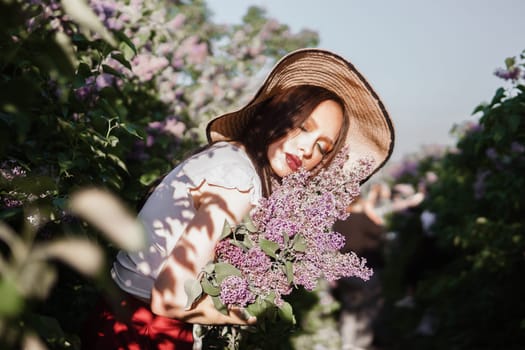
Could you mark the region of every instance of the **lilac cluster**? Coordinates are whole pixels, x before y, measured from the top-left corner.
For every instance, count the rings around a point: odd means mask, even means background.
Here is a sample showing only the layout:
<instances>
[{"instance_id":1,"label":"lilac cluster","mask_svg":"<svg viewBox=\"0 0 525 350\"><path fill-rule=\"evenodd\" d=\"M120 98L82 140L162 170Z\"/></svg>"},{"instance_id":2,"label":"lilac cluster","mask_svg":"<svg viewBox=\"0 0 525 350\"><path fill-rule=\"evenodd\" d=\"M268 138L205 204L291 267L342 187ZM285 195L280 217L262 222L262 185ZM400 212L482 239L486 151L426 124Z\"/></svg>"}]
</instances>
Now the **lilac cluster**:
<instances>
[{"instance_id":1,"label":"lilac cluster","mask_svg":"<svg viewBox=\"0 0 525 350\"><path fill-rule=\"evenodd\" d=\"M424 159L429 159L437 161L441 159L446 153L457 152L457 150L443 145L433 144L422 146L421 152L405 155L400 161L389 163L389 166L385 169L385 173L395 182L403 181L403 177L417 177L419 173L419 164ZM463 125L459 125L455 127L455 132L458 134L478 132L481 128L474 124L467 124Z\"/></svg>"},{"instance_id":2,"label":"lilac cluster","mask_svg":"<svg viewBox=\"0 0 525 350\"><path fill-rule=\"evenodd\" d=\"M81 87L74 89L74 93L78 100L91 104L98 99L98 92L105 88L113 85L116 80L115 76L106 73L102 73L95 76L93 75L86 78L83 85Z\"/></svg>"},{"instance_id":3,"label":"lilac cluster","mask_svg":"<svg viewBox=\"0 0 525 350\"><path fill-rule=\"evenodd\" d=\"M313 291L321 277L331 281L344 277L357 277L367 280L373 272L366 265L366 260L358 257L354 252L343 254L339 250L344 244L344 236L332 230L334 221L348 217L347 208L360 191L360 182L370 174L373 168L373 161L369 159L361 159L354 163L347 170L348 152L345 148L335 158L329 167L313 174L303 169L287 176L268 198L264 198L252 215L252 220L257 229L250 231L241 225L233 230L234 236L219 242L216 249L217 262L229 263L241 272L241 277L237 276L238 287L243 292L232 289L224 290L224 281L221 285L220 299L225 304L245 305L246 301L244 289L247 285L252 294L264 300L270 299L277 306L282 304L282 296L290 293L294 287L301 286Z\"/></svg>"},{"instance_id":4,"label":"lilac cluster","mask_svg":"<svg viewBox=\"0 0 525 350\"><path fill-rule=\"evenodd\" d=\"M18 177L25 177L26 175L26 170L19 165L18 165L16 161L8 160L4 161L3 160L1 164L0 162L0 176L6 180L8 181L12 181L14 179Z\"/></svg>"},{"instance_id":5,"label":"lilac cluster","mask_svg":"<svg viewBox=\"0 0 525 350\"><path fill-rule=\"evenodd\" d=\"M245 306L248 304L253 302L255 298L249 289L248 281L238 276L231 275L225 278L221 284L221 288L220 299L225 305L229 305L233 304L241 306Z\"/></svg>"},{"instance_id":6,"label":"lilac cluster","mask_svg":"<svg viewBox=\"0 0 525 350\"><path fill-rule=\"evenodd\" d=\"M106 27L113 30L121 30L124 26L125 22L123 16L119 13L123 11L118 7L123 7L119 2L111 0L90 0L89 3L93 10L101 20Z\"/></svg>"},{"instance_id":7,"label":"lilac cluster","mask_svg":"<svg viewBox=\"0 0 525 350\"><path fill-rule=\"evenodd\" d=\"M507 69L499 68L495 70L494 75L502 79L515 81L521 78L525 78L525 72L522 76L522 72L519 66L514 66Z\"/></svg>"}]
</instances>

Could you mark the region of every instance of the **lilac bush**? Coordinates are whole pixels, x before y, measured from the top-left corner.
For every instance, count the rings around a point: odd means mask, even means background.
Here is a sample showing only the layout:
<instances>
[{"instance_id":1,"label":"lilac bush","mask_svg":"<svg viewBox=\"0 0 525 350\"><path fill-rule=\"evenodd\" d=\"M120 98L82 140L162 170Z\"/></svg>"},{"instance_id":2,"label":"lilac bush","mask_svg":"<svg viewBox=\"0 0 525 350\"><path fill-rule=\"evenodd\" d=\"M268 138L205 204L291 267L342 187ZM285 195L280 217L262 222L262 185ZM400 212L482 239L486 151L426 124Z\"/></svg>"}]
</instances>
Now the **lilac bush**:
<instances>
[{"instance_id":1,"label":"lilac bush","mask_svg":"<svg viewBox=\"0 0 525 350\"><path fill-rule=\"evenodd\" d=\"M265 12L252 7L243 22L236 25L215 24L204 1L102 0L15 0L0 2L0 132L1 173L0 178L0 218L17 232L24 232L25 222L36 223L33 215L26 214L27 208L37 208L40 216L35 234L23 242L31 247L33 240L51 240L71 231L107 243L97 237L99 233L67 213L66 204L71 192L79 187L96 185L114 191L134 208L152 182L172 168L186 154L205 142L203 127L209 119L243 104L255 90L266 69L286 51L317 44L317 34L310 32L291 33L286 25L266 18ZM41 332L49 346L79 348L78 342L72 341L81 327L82 315L89 308L93 290L88 281L67 275L60 279L45 303L36 302L40 311L57 321L57 333ZM27 308L16 306L17 317L10 318L3 330L18 329L20 323L29 324L24 317L34 318L33 303L27 303ZM62 308L63 298L76 301L74 307ZM3 305L18 305L5 298ZM4 337L0 337L0 347L4 348ZM13 288L12 294L24 298Z\"/></svg>"},{"instance_id":2,"label":"lilac bush","mask_svg":"<svg viewBox=\"0 0 525 350\"><path fill-rule=\"evenodd\" d=\"M416 184L426 181L428 172L435 172L434 182L426 182L425 201L408 213L391 215L388 228L400 234L389 245L386 270L383 276L387 303L383 326L396 323L395 332L385 332L381 342L404 348L454 348L459 349L498 348L519 349L525 342L523 314L525 307L522 296L525 292L525 284L522 277L525 272L525 247L523 214L525 203L523 194L525 166L525 77L523 73L525 66L525 50L520 55L505 60L505 68L500 68L493 74L505 80L504 86L497 89L489 102L481 104L474 109L473 120L455 127L453 131L458 138L456 146L443 154L441 158L412 157L419 160L404 171L399 166L393 181ZM410 308L394 307L395 302L406 300L408 296L413 300ZM419 337L406 337L410 333Z\"/></svg>"}]
</instances>

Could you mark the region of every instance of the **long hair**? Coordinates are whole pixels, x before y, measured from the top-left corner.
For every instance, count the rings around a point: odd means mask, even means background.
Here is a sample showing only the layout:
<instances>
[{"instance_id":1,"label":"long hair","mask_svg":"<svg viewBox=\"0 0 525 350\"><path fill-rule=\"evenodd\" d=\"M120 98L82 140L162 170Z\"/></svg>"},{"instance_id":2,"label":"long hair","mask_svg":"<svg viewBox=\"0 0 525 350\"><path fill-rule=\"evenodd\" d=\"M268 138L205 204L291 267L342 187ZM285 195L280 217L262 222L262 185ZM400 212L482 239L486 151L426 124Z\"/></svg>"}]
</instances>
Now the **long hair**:
<instances>
[{"instance_id":1,"label":"long hair","mask_svg":"<svg viewBox=\"0 0 525 350\"><path fill-rule=\"evenodd\" d=\"M310 85L300 85L283 90L255 106L252 117L247 125L244 133L235 140L243 144L255 164L263 185L263 196L271 195L272 189L271 185L272 179L279 180L272 172L267 155L268 147L283 137L289 132L300 127L320 103L327 100L332 100L338 103L343 111L343 124L332 151L324 157L318 169L328 166L337 152L343 147L349 126L349 118L342 99L331 91L321 87Z\"/></svg>"},{"instance_id":2,"label":"long hair","mask_svg":"<svg viewBox=\"0 0 525 350\"><path fill-rule=\"evenodd\" d=\"M248 123L245 131L239 138L232 140L239 142L244 145L255 166L262 183L263 196L269 196L272 191L272 181L279 181L271 169L267 154L269 146L283 137L289 132L300 127L320 103L327 100L332 100L338 103L343 110L343 123L337 139L332 150L325 156L314 172L329 165L337 152L343 147L349 126L349 118L342 99L331 91L321 87L309 85L300 85L279 92L253 107L253 114ZM138 203L137 210L141 209L150 195L165 176L165 174L151 184L147 192ZM198 151L210 146L209 144L197 150Z\"/></svg>"}]
</instances>

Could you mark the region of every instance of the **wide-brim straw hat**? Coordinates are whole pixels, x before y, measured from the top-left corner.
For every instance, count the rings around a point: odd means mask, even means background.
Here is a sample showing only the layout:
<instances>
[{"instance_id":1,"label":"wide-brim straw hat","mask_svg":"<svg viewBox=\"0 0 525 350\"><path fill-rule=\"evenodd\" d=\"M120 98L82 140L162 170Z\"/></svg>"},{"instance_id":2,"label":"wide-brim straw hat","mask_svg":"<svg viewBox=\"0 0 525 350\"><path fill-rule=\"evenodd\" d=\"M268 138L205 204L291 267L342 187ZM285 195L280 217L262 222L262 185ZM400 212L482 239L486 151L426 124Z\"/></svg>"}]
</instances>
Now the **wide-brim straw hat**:
<instances>
[{"instance_id":1,"label":"wide-brim straw hat","mask_svg":"<svg viewBox=\"0 0 525 350\"><path fill-rule=\"evenodd\" d=\"M208 123L206 131L207 137L210 142L222 140L234 139L241 133L250 133L246 128L247 121L253 116L254 106L270 97L287 88L299 85L313 85L325 88L335 93L343 100L349 119L349 128L346 138L346 143L349 147L349 163L365 157L372 157L375 162L375 168L371 175L381 168L389 158L393 150L394 142L394 128L390 117L384 105L377 94L359 71L349 62L337 54L321 49L308 48L293 51L278 61L250 102L239 110L219 116Z\"/></svg>"}]
</instances>

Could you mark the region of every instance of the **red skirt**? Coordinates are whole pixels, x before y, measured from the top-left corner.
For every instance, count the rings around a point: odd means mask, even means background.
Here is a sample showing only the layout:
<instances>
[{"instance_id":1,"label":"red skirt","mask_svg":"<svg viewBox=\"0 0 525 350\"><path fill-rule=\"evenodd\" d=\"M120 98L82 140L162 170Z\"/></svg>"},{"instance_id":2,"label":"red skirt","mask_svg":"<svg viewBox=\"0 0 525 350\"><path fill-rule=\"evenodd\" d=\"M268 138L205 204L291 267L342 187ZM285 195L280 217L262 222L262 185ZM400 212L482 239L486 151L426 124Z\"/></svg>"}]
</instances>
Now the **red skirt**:
<instances>
[{"instance_id":1,"label":"red skirt","mask_svg":"<svg viewBox=\"0 0 525 350\"><path fill-rule=\"evenodd\" d=\"M100 300L91 316L87 321L82 337L82 350L151 350L155 349L164 350L191 350L193 342L192 325L173 319L156 315L152 313L149 305L130 296L123 296L113 308L105 300Z\"/></svg>"}]
</instances>

